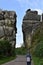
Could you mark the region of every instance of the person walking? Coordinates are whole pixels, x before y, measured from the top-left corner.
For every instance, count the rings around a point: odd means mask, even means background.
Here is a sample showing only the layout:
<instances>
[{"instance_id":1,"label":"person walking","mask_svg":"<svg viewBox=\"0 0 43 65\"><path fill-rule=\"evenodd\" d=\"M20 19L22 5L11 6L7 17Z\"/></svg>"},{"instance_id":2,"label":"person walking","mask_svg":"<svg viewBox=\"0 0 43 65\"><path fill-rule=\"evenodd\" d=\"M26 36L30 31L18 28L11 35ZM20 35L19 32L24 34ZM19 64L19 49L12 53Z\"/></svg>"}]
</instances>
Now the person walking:
<instances>
[{"instance_id":1,"label":"person walking","mask_svg":"<svg viewBox=\"0 0 43 65\"><path fill-rule=\"evenodd\" d=\"M26 56L27 64L27 65L31 65L31 61L32 59L29 51Z\"/></svg>"}]
</instances>

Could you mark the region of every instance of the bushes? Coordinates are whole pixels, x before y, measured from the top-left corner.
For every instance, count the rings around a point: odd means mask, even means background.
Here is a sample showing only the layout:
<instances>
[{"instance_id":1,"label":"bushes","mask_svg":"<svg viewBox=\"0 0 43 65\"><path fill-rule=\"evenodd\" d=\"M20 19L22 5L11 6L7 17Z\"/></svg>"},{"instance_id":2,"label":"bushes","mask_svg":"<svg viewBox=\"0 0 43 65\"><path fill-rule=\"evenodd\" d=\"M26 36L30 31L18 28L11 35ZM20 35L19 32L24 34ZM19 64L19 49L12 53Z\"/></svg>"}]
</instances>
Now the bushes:
<instances>
[{"instance_id":1,"label":"bushes","mask_svg":"<svg viewBox=\"0 0 43 65\"><path fill-rule=\"evenodd\" d=\"M43 58L35 57L37 56L32 56L34 64L35 65L43 65Z\"/></svg>"},{"instance_id":2,"label":"bushes","mask_svg":"<svg viewBox=\"0 0 43 65\"><path fill-rule=\"evenodd\" d=\"M25 55L27 52L25 48L23 47L21 48L16 48L16 55Z\"/></svg>"},{"instance_id":3,"label":"bushes","mask_svg":"<svg viewBox=\"0 0 43 65\"><path fill-rule=\"evenodd\" d=\"M37 29L36 33L33 35L32 40L32 50L31 48L32 54L33 54L39 57L42 57L43 55L43 35L41 31L40 33L40 29L41 28Z\"/></svg>"},{"instance_id":4,"label":"bushes","mask_svg":"<svg viewBox=\"0 0 43 65\"><path fill-rule=\"evenodd\" d=\"M12 47L8 40L1 40L0 43L0 56L1 58L4 57L9 56L13 53L11 53L12 51Z\"/></svg>"},{"instance_id":5,"label":"bushes","mask_svg":"<svg viewBox=\"0 0 43 65\"><path fill-rule=\"evenodd\" d=\"M35 49L34 54L39 57L43 57L43 41L41 41L41 42L37 44Z\"/></svg>"}]
</instances>

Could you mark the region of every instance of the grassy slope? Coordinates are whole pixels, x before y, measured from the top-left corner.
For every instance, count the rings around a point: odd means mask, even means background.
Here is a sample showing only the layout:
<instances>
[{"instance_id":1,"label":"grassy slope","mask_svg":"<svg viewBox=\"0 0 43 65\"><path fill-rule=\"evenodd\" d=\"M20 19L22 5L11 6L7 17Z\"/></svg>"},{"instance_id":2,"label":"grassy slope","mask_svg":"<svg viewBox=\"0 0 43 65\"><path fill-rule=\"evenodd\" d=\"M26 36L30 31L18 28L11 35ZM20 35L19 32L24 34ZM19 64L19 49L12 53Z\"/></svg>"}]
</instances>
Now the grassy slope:
<instances>
[{"instance_id":1,"label":"grassy slope","mask_svg":"<svg viewBox=\"0 0 43 65\"><path fill-rule=\"evenodd\" d=\"M33 56L34 65L43 65L43 59L41 58L40 58Z\"/></svg>"},{"instance_id":2,"label":"grassy slope","mask_svg":"<svg viewBox=\"0 0 43 65\"><path fill-rule=\"evenodd\" d=\"M16 58L16 56L10 56L12 57L7 57L0 59L0 65L4 63L8 62Z\"/></svg>"},{"instance_id":3,"label":"grassy slope","mask_svg":"<svg viewBox=\"0 0 43 65\"><path fill-rule=\"evenodd\" d=\"M32 51L33 49L32 53L33 52L36 45L42 41L43 41L43 29L38 29L36 33L33 37L32 43L34 44L32 44L33 48ZM34 65L43 65L43 58L41 58L33 56ZM40 31L41 31L41 32L40 33Z\"/></svg>"}]
</instances>

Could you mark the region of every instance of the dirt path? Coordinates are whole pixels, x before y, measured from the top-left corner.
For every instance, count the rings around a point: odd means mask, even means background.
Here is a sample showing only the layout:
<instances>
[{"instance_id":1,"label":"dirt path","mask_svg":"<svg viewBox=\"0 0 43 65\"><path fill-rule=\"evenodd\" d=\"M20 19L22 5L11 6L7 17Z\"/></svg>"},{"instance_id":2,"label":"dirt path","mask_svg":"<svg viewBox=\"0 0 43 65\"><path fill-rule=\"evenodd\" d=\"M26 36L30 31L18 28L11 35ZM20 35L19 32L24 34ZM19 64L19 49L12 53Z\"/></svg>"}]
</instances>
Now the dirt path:
<instances>
[{"instance_id":1,"label":"dirt path","mask_svg":"<svg viewBox=\"0 0 43 65\"><path fill-rule=\"evenodd\" d=\"M4 64L1 65L27 65L26 58L26 56L24 56L18 55L16 59ZM31 64L33 65L33 63Z\"/></svg>"}]
</instances>

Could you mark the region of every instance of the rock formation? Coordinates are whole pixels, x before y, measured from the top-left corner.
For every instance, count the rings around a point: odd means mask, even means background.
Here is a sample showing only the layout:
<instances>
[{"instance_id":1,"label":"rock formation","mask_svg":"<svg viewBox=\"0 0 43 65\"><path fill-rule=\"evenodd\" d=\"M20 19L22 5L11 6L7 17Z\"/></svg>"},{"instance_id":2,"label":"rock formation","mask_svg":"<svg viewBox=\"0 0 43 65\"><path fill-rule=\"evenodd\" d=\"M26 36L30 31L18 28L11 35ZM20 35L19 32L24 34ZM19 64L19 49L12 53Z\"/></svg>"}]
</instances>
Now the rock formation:
<instances>
[{"instance_id":1,"label":"rock formation","mask_svg":"<svg viewBox=\"0 0 43 65\"><path fill-rule=\"evenodd\" d=\"M26 12L26 13L23 19L22 27L23 35L24 43L26 48L30 48L32 43L31 44L33 34L35 34L35 32L36 32L39 27L40 29L41 21L42 23L41 19L41 15L40 14L39 16L37 11L31 11L31 9L28 9Z\"/></svg>"},{"instance_id":2,"label":"rock formation","mask_svg":"<svg viewBox=\"0 0 43 65\"><path fill-rule=\"evenodd\" d=\"M4 10L0 10L0 40L5 39L7 39L15 48L16 40L16 34L17 30L16 25L16 19L17 15L16 15L15 11L10 11Z\"/></svg>"}]
</instances>

